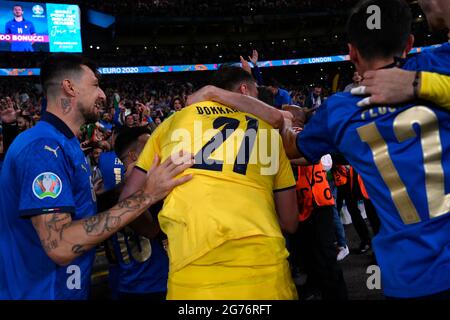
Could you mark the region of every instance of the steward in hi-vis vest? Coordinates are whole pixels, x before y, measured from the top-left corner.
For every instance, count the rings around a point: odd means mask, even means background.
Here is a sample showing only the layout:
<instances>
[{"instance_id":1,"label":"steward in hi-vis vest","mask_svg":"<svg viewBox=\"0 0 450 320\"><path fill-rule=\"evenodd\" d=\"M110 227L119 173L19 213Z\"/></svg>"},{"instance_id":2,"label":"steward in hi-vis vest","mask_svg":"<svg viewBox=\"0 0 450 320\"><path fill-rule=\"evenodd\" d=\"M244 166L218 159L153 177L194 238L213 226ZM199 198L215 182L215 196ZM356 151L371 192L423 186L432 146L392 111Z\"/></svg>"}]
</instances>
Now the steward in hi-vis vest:
<instances>
[{"instance_id":1,"label":"steward in hi-vis vest","mask_svg":"<svg viewBox=\"0 0 450 320\"><path fill-rule=\"evenodd\" d=\"M315 207L330 206L334 205L335 203L329 184L326 178L326 172L323 168L322 164L315 164L317 165L301 166L298 167L298 178L296 188L299 207L299 221L305 221L311 214Z\"/></svg>"}]
</instances>

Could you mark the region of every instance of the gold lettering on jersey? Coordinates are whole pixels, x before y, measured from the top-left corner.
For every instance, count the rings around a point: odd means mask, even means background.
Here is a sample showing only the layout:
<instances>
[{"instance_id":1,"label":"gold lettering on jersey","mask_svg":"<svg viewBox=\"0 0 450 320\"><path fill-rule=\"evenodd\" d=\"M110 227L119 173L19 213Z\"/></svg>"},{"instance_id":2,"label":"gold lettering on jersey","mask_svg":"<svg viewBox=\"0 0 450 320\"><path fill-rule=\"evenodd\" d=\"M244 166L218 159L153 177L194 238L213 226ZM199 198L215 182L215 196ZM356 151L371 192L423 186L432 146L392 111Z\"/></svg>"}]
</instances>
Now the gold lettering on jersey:
<instances>
[{"instance_id":1,"label":"gold lettering on jersey","mask_svg":"<svg viewBox=\"0 0 450 320\"><path fill-rule=\"evenodd\" d=\"M152 253L152 249L151 244L149 239L136 235L132 229L127 227L117 234L117 239L124 264L131 264L131 258L141 263L146 261L150 258Z\"/></svg>"},{"instance_id":2,"label":"gold lettering on jersey","mask_svg":"<svg viewBox=\"0 0 450 320\"><path fill-rule=\"evenodd\" d=\"M439 121L434 111L426 106L416 106L399 113L394 120L393 127L398 143L414 143L414 141L407 141L415 138L420 135L425 176L425 187L428 205L429 218L435 218L449 213L450 209L450 194L446 194L445 187L445 180L442 159L443 148L441 142L441 136L439 130ZM397 170L392 161L388 148L387 143L374 122L356 129L362 141L366 142L372 150L374 161L384 181L389 189L395 205L402 219L405 224L413 224L421 221L418 212L413 203L406 187L401 179ZM420 186L414 186L415 189Z\"/></svg>"},{"instance_id":3,"label":"gold lettering on jersey","mask_svg":"<svg viewBox=\"0 0 450 320\"><path fill-rule=\"evenodd\" d=\"M448 213L450 210L450 194L445 193L444 171L442 164L442 148L441 139L439 131L439 123L436 114L430 109L424 106L418 106L400 113L396 118L394 122L394 131L399 142L403 142L417 136L413 126L415 124L420 126L420 137L423 154L423 158L425 174L425 183L428 202L429 216L435 218Z\"/></svg>"},{"instance_id":4,"label":"gold lettering on jersey","mask_svg":"<svg viewBox=\"0 0 450 320\"><path fill-rule=\"evenodd\" d=\"M387 108L385 107L380 107L378 110L379 114L382 115L383 115L387 113Z\"/></svg>"},{"instance_id":5,"label":"gold lettering on jersey","mask_svg":"<svg viewBox=\"0 0 450 320\"><path fill-rule=\"evenodd\" d=\"M375 110L371 108L370 110L369 108L369 114L371 118L374 118L378 116L378 114Z\"/></svg>"},{"instance_id":6,"label":"gold lettering on jersey","mask_svg":"<svg viewBox=\"0 0 450 320\"><path fill-rule=\"evenodd\" d=\"M396 111L396 109L395 108L387 107L373 107L375 108L364 109L361 113L361 119L364 120L368 120L376 118L382 115L384 115L388 113L392 113Z\"/></svg>"},{"instance_id":7,"label":"gold lettering on jersey","mask_svg":"<svg viewBox=\"0 0 450 320\"><path fill-rule=\"evenodd\" d=\"M404 223L409 224L420 222L420 218L407 191L406 187L400 177L393 163L389 153L387 144L375 123L373 122L358 128L357 131L362 141L366 142L370 146L375 164L379 172L390 191L392 199Z\"/></svg>"},{"instance_id":8,"label":"gold lettering on jersey","mask_svg":"<svg viewBox=\"0 0 450 320\"><path fill-rule=\"evenodd\" d=\"M114 168L115 184L116 185L120 184L122 179L122 172L121 168Z\"/></svg>"}]
</instances>

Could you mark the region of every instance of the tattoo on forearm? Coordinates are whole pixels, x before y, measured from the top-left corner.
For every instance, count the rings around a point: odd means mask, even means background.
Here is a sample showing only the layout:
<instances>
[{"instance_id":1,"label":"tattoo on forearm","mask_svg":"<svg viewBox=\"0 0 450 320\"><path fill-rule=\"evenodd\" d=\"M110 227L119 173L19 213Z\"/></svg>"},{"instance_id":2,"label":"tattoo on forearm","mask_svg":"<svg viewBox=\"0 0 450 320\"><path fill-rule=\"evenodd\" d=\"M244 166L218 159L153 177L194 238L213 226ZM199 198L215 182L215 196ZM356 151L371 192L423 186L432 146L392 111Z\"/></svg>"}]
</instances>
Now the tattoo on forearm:
<instances>
[{"instance_id":1,"label":"tattoo on forearm","mask_svg":"<svg viewBox=\"0 0 450 320\"><path fill-rule=\"evenodd\" d=\"M40 235L40 240L44 249L48 253L55 249L60 245L61 235L62 231L68 226L70 225L71 221L69 214L53 214L47 218L43 221L44 233ZM38 223L33 221L34 228L38 227ZM59 238L55 238L55 234L60 234Z\"/></svg>"},{"instance_id":2,"label":"tattoo on forearm","mask_svg":"<svg viewBox=\"0 0 450 320\"><path fill-rule=\"evenodd\" d=\"M100 224L101 220L101 214L99 214L91 217L86 220L83 225L85 230L88 234L93 232L98 225Z\"/></svg>"},{"instance_id":3,"label":"tattoo on forearm","mask_svg":"<svg viewBox=\"0 0 450 320\"><path fill-rule=\"evenodd\" d=\"M71 221L70 216L69 214L52 214L49 219L45 221L45 227L48 233L48 237L47 240L52 236L52 232L59 232L63 230Z\"/></svg>"},{"instance_id":4,"label":"tattoo on forearm","mask_svg":"<svg viewBox=\"0 0 450 320\"><path fill-rule=\"evenodd\" d=\"M72 108L71 103L71 99L67 98L62 98L61 101L61 107L64 115L69 113L70 112Z\"/></svg>"},{"instance_id":5,"label":"tattoo on forearm","mask_svg":"<svg viewBox=\"0 0 450 320\"><path fill-rule=\"evenodd\" d=\"M86 252L88 250L85 250L83 246L79 244L77 244L72 247L72 252L76 254L82 254Z\"/></svg>"},{"instance_id":6,"label":"tattoo on forearm","mask_svg":"<svg viewBox=\"0 0 450 320\"><path fill-rule=\"evenodd\" d=\"M117 207L105 212L100 213L84 220L82 226L88 236L101 236L107 233L115 232L121 224L123 216L131 212L135 213L137 211L144 210L152 201L151 195L145 194L142 190L124 200L118 203ZM57 248L64 242L71 244L71 251L78 256L84 253L97 243L81 244L70 242L65 236L65 232L69 227L73 226L76 221L72 221L70 214L52 214L47 216L43 220L33 219L32 222L35 228L40 231L39 234L42 246L47 253Z\"/></svg>"},{"instance_id":7,"label":"tattoo on forearm","mask_svg":"<svg viewBox=\"0 0 450 320\"><path fill-rule=\"evenodd\" d=\"M41 242L43 247L46 252L49 252L57 248L59 244L57 240L50 240L50 241L43 239L41 239Z\"/></svg>"},{"instance_id":8,"label":"tattoo on forearm","mask_svg":"<svg viewBox=\"0 0 450 320\"><path fill-rule=\"evenodd\" d=\"M123 216L131 212L134 212L145 207L145 203L150 199L150 196L146 194L142 191L140 191L135 194L117 204L118 209L112 209L96 215L84 221L83 226L87 234L96 236L104 234L106 232L110 232L115 230L121 223ZM113 215L114 211L121 211L120 215Z\"/></svg>"}]
</instances>

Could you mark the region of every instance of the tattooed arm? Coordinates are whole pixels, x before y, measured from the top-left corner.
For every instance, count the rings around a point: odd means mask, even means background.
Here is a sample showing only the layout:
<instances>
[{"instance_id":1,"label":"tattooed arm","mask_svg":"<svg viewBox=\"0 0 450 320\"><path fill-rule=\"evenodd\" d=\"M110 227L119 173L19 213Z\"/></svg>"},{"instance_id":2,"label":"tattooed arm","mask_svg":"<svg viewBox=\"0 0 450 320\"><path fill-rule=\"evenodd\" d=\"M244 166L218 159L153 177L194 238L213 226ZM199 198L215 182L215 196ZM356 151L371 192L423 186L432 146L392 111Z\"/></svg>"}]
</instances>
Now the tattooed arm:
<instances>
[{"instance_id":1,"label":"tattooed arm","mask_svg":"<svg viewBox=\"0 0 450 320\"><path fill-rule=\"evenodd\" d=\"M192 165L192 154L184 157L182 162L173 163L170 157L162 164L158 166L158 157L155 158L152 168L148 173L145 185L138 191L109 210L97 214L89 218L72 221L70 213L44 214L32 217L32 223L39 236L42 246L50 258L59 265L67 265L74 259L103 241L135 219L151 205L162 199L175 187L190 180L192 176L188 175L178 179L173 178Z\"/></svg>"}]
</instances>

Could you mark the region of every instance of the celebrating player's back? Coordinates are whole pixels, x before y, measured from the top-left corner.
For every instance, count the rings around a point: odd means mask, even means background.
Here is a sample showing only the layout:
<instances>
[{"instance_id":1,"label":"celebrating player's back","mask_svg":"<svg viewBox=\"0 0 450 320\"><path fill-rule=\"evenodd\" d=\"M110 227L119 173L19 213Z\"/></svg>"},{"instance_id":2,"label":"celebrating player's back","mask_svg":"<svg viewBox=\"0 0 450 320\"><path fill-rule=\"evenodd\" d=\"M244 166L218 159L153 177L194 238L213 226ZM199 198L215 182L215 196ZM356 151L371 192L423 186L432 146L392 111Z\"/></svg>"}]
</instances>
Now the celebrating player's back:
<instances>
[{"instance_id":1,"label":"celebrating player's back","mask_svg":"<svg viewBox=\"0 0 450 320\"><path fill-rule=\"evenodd\" d=\"M168 236L170 265L168 289L168 298L205 299L290 299L296 296L286 259L288 255L280 226L289 232L296 229L295 181L278 132L260 119L211 101L206 101L188 107L170 117L151 136L137 163L137 168L148 172L155 154L164 159L183 150L195 154L195 165L185 173L194 175L193 179L185 186L175 189L166 199L159 217L161 228ZM242 70L237 69L219 71L223 74L235 73L245 80L237 79L256 92L256 87L251 77Z\"/></svg>"},{"instance_id":2,"label":"celebrating player's back","mask_svg":"<svg viewBox=\"0 0 450 320\"><path fill-rule=\"evenodd\" d=\"M364 109L356 106L361 99L344 92L333 96L325 103L297 139L297 147L306 158L313 161L325 154L333 151L342 153L361 175L381 221L381 230L372 242L382 274L384 294L393 297L420 297L444 292L450 288L450 193L450 113L428 102L418 101L410 104L391 106L376 106ZM373 41L375 36L353 31L363 28L365 9L361 4L350 19L349 37L351 41L351 57L359 71L370 70L393 66L387 58L383 58L383 53L390 52L396 54L400 51L408 52L412 45L411 36L408 41L411 18L407 5L402 1L379 1L371 2L384 7L384 26L375 42L379 48L371 48L367 41ZM403 65L404 69L450 74L450 44L445 44L439 48L413 57ZM382 40L393 35L394 40ZM396 44L389 41L401 40Z\"/></svg>"}]
</instances>

